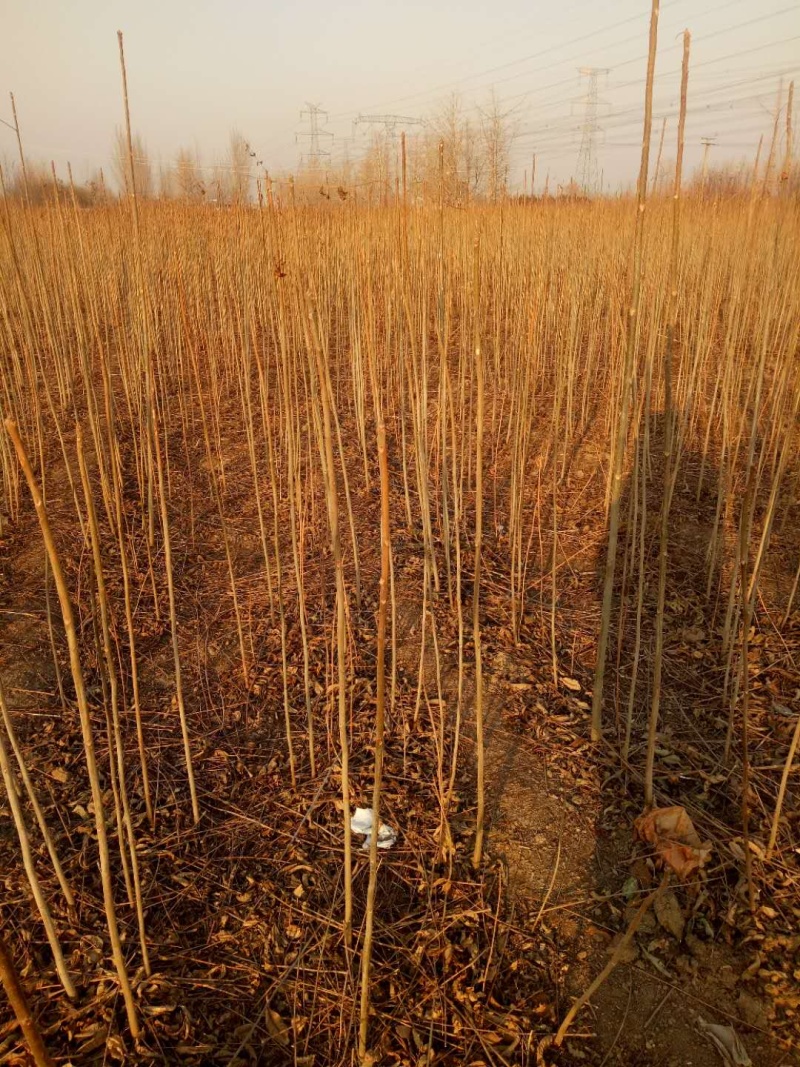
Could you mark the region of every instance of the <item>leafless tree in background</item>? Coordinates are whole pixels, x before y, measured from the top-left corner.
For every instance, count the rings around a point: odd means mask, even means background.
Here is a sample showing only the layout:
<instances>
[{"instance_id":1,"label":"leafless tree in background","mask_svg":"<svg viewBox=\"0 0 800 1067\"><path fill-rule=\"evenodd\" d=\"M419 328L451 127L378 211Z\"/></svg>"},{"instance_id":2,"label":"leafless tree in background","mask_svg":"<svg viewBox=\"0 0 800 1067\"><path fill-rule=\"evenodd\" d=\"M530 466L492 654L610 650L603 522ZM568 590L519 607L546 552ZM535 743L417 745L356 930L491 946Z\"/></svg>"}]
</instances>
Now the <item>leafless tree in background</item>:
<instances>
[{"instance_id":1,"label":"leafless tree in background","mask_svg":"<svg viewBox=\"0 0 800 1067\"><path fill-rule=\"evenodd\" d=\"M229 193L231 201L235 203L243 203L248 200L250 180L249 174L250 162L250 151L248 143L240 132L234 128L230 134L229 162L230 167L229 178Z\"/></svg>"},{"instance_id":2,"label":"leafless tree in background","mask_svg":"<svg viewBox=\"0 0 800 1067\"><path fill-rule=\"evenodd\" d=\"M139 197L146 199L152 197L154 189L153 171L150 159L144 143L140 135L136 134L132 138L133 169L136 192ZM118 129L116 133L112 161L113 171L119 190L127 194L131 193L127 145L124 130Z\"/></svg>"},{"instance_id":3,"label":"leafless tree in background","mask_svg":"<svg viewBox=\"0 0 800 1067\"><path fill-rule=\"evenodd\" d=\"M515 127L512 119L513 109L502 110L498 99L493 89L488 107L480 110L480 147L483 157L485 178L484 187L484 196L494 204L505 195L510 163L510 150L515 134Z\"/></svg>"}]
</instances>

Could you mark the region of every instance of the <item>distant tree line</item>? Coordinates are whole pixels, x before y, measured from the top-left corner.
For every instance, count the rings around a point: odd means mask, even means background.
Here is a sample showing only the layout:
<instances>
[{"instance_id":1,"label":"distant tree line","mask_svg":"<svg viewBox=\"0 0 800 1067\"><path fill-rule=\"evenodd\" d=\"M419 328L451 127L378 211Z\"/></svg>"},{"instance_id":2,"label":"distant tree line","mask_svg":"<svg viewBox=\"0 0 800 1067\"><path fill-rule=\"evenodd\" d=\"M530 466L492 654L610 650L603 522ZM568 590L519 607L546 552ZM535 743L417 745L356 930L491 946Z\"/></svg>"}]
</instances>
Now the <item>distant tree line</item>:
<instances>
[{"instance_id":1,"label":"distant tree line","mask_svg":"<svg viewBox=\"0 0 800 1067\"><path fill-rule=\"evenodd\" d=\"M509 197L510 156L518 131L514 110L504 110L493 93L485 107L466 109L455 95L420 128L416 126L404 136L397 131L373 133L356 161L346 156L335 163L306 165L288 179L293 183L293 195L302 202L355 202L379 205L400 197L405 187L409 203L439 203L460 207L475 202L494 203ZM74 195L79 206L94 206L131 193L133 185L140 200L166 199L223 205L255 202L273 191L279 196L264 162L241 133L233 129L224 161L204 167L196 150L182 147L171 164L154 165L141 135L133 134L130 154L124 132L118 129L113 146L110 184L100 169L87 180L72 184L50 165L26 162L24 173L20 163L2 164L4 195L38 204L52 200L54 193ZM772 149L767 159L698 167L687 183L686 195L719 199L756 195L784 195L800 198L800 164L785 156L780 162ZM650 186L652 195L671 195L674 164L659 157ZM569 200L588 199L575 180L549 187L549 175L544 195ZM517 194L512 198L519 201L536 199ZM278 184L285 196L287 177Z\"/></svg>"}]
</instances>

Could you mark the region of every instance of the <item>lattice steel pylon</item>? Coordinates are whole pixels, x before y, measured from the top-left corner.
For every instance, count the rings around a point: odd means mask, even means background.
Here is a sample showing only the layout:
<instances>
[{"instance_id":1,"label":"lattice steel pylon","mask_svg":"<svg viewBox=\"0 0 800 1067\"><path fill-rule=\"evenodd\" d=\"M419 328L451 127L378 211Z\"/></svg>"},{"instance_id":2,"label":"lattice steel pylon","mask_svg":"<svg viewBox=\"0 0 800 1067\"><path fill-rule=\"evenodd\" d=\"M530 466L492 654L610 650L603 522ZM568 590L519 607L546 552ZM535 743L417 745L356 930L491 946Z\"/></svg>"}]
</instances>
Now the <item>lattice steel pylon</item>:
<instances>
[{"instance_id":1,"label":"lattice steel pylon","mask_svg":"<svg viewBox=\"0 0 800 1067\"><path fill-rule=\"evenodd\" d=\"M599 98L598 87L599 78L607 76L611 68L582 67L577 70L581 78L586 80L587 92L573 103L584 105L584 118L581 128L581 139L577 160L576 179L581 189L587 196L596 193L599 182L599 175L597 159L597 136L603 132L599 122L600 109L610 107L609 103Z\"/></svg>"},{"instance_id":2,"label":"lattice steel pylon","mask_svg":"<svg viewBox=\"0 0 800 1067\"><path fill-rule=\"evenodd\" d=\"M308 151L301 157L301 166L305 165L308 169L313 171L322 169L322 164L330 158L330 151L321 148L321 137L333 138L333 134L321 127L321 121L326 123L328 113L317 104L307 103L305 108L301 110L300 115L301 120L308 120L309 128L296 134L296 140L302 137L308 139Z\"/></svg>"}]
</instances>

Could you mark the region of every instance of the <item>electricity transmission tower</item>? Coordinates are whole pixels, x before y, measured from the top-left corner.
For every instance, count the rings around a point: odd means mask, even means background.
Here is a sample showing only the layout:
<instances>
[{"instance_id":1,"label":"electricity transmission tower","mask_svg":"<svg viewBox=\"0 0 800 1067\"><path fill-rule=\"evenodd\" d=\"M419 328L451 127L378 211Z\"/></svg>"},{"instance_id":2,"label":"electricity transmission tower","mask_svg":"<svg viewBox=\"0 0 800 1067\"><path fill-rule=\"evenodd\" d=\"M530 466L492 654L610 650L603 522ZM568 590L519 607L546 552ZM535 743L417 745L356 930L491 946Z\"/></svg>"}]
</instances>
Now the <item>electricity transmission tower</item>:
<instances>
[{"instance_id":1,"label":"electricity transmission tower","mask_svg":"<svg viewBox=\"0 0 800 1067\"><path fill-rule=\"evenodd\" d=\"M611 68L581 67L578 71L580 78L586 82L586 93L573 102L584 106L584 117L581 129L581 138L577 163L577 181L584 193L588 196L597 191L599 176L597 160L597 137L604 132L599 123L599 110L610 107L609 103L599 98L598 87L599 78L608 76Z\"/></svg>"},{"instance_id":2,"label":"electricity transmission tower","mask_svg":"<svg viewBox=\"0 0 800 1067\"><path fill-rule=\"evenodd\" d=\"M370 124L383 126L388 138L394 142L397 136L398 127L403 128L410 125L426 125L423 119L393 114L375 115L367 115L359 114L354 121L354 125Z\"/></svg>"},{"instance_id":3,"label":"electricity transmission tower","mask_svg":"<svg viewBox=\"0 0 800 1067\"><path fill-rule=\"evenodd\" d=\"M710 148L716 146L716 135L701 137L701 142L704 147L702 162L701 195L705 196L708 169L708 158Z\"/></svg>"},{"instance_id":4,"label":"electricity transmission tower","mask_svg":"<svg viewBox=\"0 0 800 1067\"><path fill-rule=\"evenodd\" d=\"M308 129L300 131L296 134L296 140L305 137L308 141L308 150L301 156L301 167L306 166L309 170L316 171L322 169L322 163L330 157L330 151L321 147L321 138L333 138L333 133L322 128L327 121L328 113L317 104L307 103L305 108L300 111L300 121L308 121Z\"/></svg>"}]
</instances>

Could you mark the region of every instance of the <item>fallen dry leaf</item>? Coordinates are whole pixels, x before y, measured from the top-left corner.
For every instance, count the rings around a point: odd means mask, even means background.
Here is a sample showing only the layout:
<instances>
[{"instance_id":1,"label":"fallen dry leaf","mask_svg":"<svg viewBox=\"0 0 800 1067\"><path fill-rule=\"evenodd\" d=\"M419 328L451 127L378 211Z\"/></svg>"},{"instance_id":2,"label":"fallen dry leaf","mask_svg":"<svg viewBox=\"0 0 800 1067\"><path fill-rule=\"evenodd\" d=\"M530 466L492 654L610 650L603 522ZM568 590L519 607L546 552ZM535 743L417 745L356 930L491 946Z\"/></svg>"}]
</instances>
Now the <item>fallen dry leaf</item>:
<instances>
[{"instance_id":1,"label":"fallen dry leaf","mask_svg":"<svg viewBox=\"0 0 800 1067\"><path fill-rule=\"evenodd\" d=\"M634 825L640 839L654 846L659 860L682 879L686 879L705 865L711 855L711 843L702 843L688 815L682 806L654 809L637 818Z\"/></svg>"},{"instance_id":2,"label":"fallen dry leaf","mask_svg":"<svg viewBox=\"0 0 800 1067\"><path fill-rule=\"evenodd\" d=\"M660 925L680 942L683 938L685 924L683 915L675 893L670 889L663 889L655 898L654 907L655 913Z\"/></svg>"},{"instance_id":3,"label":"fallen dry leaf","mask_svg":"<svg viewBox=\"0 0 800 1067\"><path fill-rule=\"evenodd\" d=\"M81 1034L80 1038L83 1042L78 1049L79 1055L87 1055L104 1045L108 1038L108 1025L101 1024Z\"/></svg>"},{"instance_id":4,"label":"fallen dry leaf","mask_svg":"<svg viewBox=\"0 0 800 1067\"><path fill-rule=\"evenodd\" d=\"M283 1046L288 1046L289 1042L289 1028L278 1012L268 1007L265 1013L265 1019L267 1030L271 1037Z\"/></svg>"},{"instance_id":5,"label":"fallen dry leaf","mask_svg":"<svg viewBox=\"0 0 800 1067\"><path fill-rule=\"evenodd\" d=\"M732 1027L708 1023L701 1017L697 1018L698 1027L712 1042L728 1067L752 1067L752 1062L740 1039Z\"/></svg>"}]
</instances>

